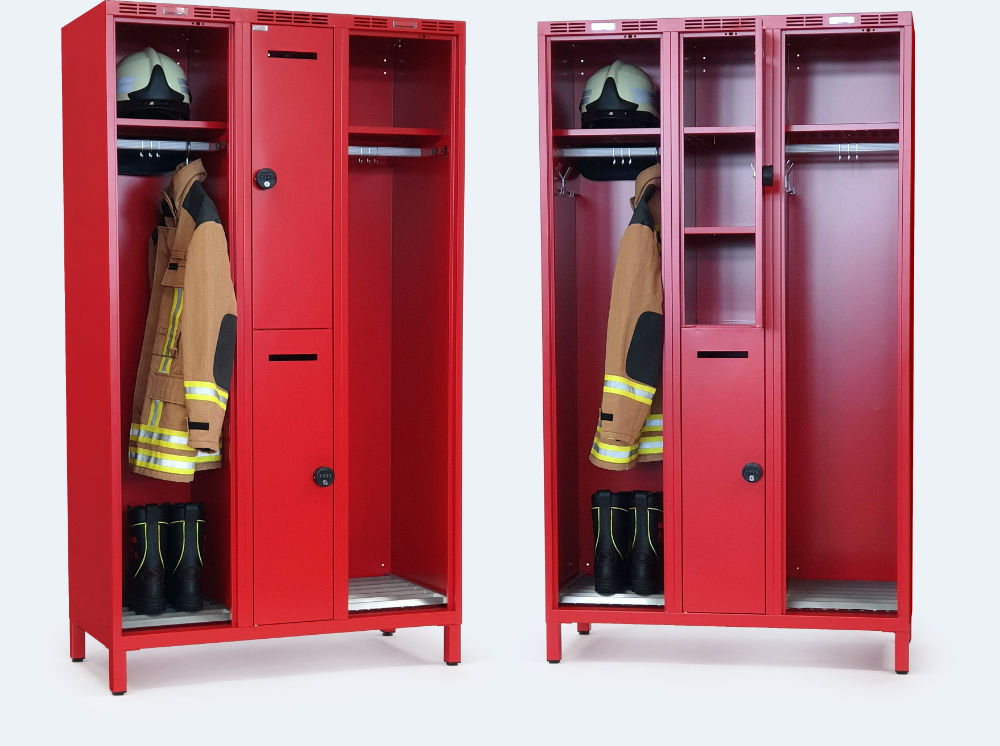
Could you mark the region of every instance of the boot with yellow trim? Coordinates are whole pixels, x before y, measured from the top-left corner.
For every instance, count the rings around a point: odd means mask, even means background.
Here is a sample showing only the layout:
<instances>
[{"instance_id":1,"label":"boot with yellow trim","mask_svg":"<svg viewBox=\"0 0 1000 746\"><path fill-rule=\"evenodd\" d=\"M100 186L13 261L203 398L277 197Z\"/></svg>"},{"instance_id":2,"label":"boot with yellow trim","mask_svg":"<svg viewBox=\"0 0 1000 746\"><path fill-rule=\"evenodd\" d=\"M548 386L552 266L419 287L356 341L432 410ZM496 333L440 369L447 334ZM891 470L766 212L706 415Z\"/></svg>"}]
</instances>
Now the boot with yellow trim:
<instances>
[{"instance_id":1,"label":"boot with yellow trim","mask_svg":"<svg viewBox=\"0 0 1000 746\"><path fill-rule=\"evenodd\" d=\"M596 592L601 595L608 596L627 591L630 573L630 549L634 534L632 493L601 490L592 495L591 502L594 537L594 579Z\"/></svg>"},{"instance_id":2,"label":"boot with yellow trim","mask_svg":"<svg viewBox=\"0 0 1000 746\"><path fill-rule=\"evenodd\" d=\"M151 504L129 508L127 512L128 527L127 604L138 615L158 615L166 610L167 596L163 546L165 542L167 505Z\"/></svg>"},{"instance_id":3,"label":"boot with yellow trim","mask_svg":"<svg viewBox=\"0 0 1000 746\"><path fill-rule=\"evenodd\" d=\"M165 556L167 567L167 595L169 602L175 610L187 612L197 612L203 608L203 599L200 588L203 562L202 557L205 531L204 506L200 503L178 503L170 506Z\"/></svg>"},{"instance_id":4,"label":"boot with yellow trim","mask_svg":"<svg viewBox=\"0 0 1000 746\"><path fill-rule=\"evenodd\" d=\"M631 543L630 584L632 591L639 595L646 596L663 592L663 492L635 491L633 495L634 537Z\"/></svg>"}]
</instances>

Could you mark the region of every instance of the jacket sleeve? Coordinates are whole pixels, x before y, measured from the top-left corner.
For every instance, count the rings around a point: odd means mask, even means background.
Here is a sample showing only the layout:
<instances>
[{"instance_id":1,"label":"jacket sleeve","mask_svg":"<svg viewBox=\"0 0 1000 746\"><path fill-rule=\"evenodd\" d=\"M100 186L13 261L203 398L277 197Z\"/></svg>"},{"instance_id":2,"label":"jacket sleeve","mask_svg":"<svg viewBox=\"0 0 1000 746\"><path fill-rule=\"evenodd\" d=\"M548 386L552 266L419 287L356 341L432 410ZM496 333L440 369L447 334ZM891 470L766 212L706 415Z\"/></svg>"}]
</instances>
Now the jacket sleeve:
<instances>
[{"instance_id":1,"label":"jacket sleeve","mask_svg":"<svg viewBox=\"0 0 1000 746\"><path fill-rule=\"evenodd\" d=\"M221 430L228 403L233 364L236 333L236 299L231 279L227 243L223 228L216 219L198 223L186 252L183 304L179 345L183 363L185 398L188 417L188 445L196 449L214 451L218 449Z\"/></svg>"},{"instance_id":2,"label":"jacket sleeve","mask_svg":"<svg viewBox=\"0 0 1000 746\"><path fill-rule=\"evenodd\" d=\"M631 468L639 458L644 443L639 441L644 429L650 427L651 407L661 386L664 321L660 253L653 218L647 205L641 200L621 241L614 274L608 323L602 401L597 430L590 456L591 463L606 469L619 470ZM662 412L655 412L659 416L662 423Z\"/></svg>"}]
</instances>

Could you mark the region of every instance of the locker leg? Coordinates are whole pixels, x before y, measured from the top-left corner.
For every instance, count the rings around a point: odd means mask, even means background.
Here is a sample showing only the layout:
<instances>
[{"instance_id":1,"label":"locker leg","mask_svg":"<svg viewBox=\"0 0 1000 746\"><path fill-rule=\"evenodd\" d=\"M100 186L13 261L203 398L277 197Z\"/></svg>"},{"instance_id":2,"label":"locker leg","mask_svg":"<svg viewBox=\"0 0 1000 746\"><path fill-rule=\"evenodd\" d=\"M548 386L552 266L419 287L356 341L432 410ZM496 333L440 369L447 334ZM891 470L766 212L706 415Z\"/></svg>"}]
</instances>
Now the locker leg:
<instances>
[{"instance_id":1,"label":"locker leg","mask_svg":"<svg viewBox=\"0 0 1000 746\"><path fill-rule=\"evenodd\" d=\"M580 635L589 635L591 631L591 623L577 623L577 630Z\"/></svg>"},{"instance_id":2,"label":"locker leg","mask_svg":"<svg viewBox=\"0 0 1000 746\"><path fill-rule=\"evenodd\" d=\"M556 622L547 622L547 659L549 663L559 663L561 659L561 625Z\"/></svg>"},{"instance_id":3,"label":"locker leg","mask_svg":"<svg viewBox=\"0 0 1000 746\"><path fill-rule=\"evenodd\" d=\"M392 636L396 632L396 628L385 628L380 630L383 636Z\"/></svg>"},{"instance_id":4,"label":"locker leg","mask_svg":"<svg viewBox=\"0 0 1000 746\"><path fill-rule=\"evenodd\" d=\"M910 636L909 632L897 632L895 635L895 669L897 674L907 674L909 671L909 652Z\"/></svg>"},{"instance_id":5,"label":"locker leg","mask_svg":"<svg viewBox=\"0 0 1000 746\"><path fill-rule=\"evenodd\" d=\"M126 665L126 651L118 649L109 649L109 687L113 695L119 696L125 694L127 688Z\"/></svg>"},{"instance_id":6,"label":"locker leg","mask_svg":"<svg viewBox=\"0 0 1000 746\"><path fill-rule=\"evenodd\" d=\"M447 665L452 666L456 666L461 660L461 625L444 625L444 660Z\"/></svg>"},{"instance_id":7,"label":"locker leg","mask_svg":"<svg viewBox=\"0 0 1000 746\"><path fill-rule=\"evenodd\" d=\"M80 662L84 660L85 656L85 636L83 628L70 621L70 654L72 662Z\"/></svg>"}]
</instances>

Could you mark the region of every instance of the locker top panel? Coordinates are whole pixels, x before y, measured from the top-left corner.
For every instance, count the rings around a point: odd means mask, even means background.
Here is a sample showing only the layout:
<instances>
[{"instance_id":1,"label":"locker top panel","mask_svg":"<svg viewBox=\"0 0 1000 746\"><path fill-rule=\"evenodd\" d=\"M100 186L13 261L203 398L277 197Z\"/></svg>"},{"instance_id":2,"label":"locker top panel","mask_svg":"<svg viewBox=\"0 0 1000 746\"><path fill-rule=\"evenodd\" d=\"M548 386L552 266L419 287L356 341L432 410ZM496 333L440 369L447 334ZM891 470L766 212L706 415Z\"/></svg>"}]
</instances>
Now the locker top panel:
<instances>
[{"instance_id":1,"label":"locker top panel","mask_svg":"<svg viewBox=\"0 0 1000 746\"><path fill-rule=\"evenodd\" d=\"M333 27L375 32L390 32L394 34L440 34L461 36L465 35L465 23L461 21L389 17L380 16L303 12L156 3L108 1L102 4L108 15L125 18L136 18L151 22L158 21L188 21L194 23L217 23L236 22L317 27Z\"/></svg>"},{"instance_id":2,"label":"locker top panel","mask_svg":"<svg viewBox=\"0 0 1000 746\"><path fill-rule=\"evenodd\" d=\"M672 18L650 19L584 20L539 22L539 36L577 35L581 36L598 35L628 36L632 34L682 31L722 34L753 31L760 27L786 29L820 29L890 27L913 26L912 13L906 11L894 12L867 12L794 15Z\"/></svg>"}]
</instances>

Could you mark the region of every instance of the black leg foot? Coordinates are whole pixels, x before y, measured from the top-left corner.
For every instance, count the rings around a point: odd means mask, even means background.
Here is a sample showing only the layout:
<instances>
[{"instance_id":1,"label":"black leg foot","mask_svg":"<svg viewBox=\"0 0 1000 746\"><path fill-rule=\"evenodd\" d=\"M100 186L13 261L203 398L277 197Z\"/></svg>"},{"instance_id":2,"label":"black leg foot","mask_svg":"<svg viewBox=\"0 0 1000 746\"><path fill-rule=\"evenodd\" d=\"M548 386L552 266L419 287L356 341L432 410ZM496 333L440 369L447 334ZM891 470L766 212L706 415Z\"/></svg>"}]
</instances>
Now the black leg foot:
<instances>
[{"instance_id":1,"label":"black leg foot","mask_svg":"<svg viewBox=\"0 0 1000 746\"><path fill-rule=\"evenodd\" d=\"M897 670L896 673L899 675L906 675L910 672L905 670L903 671Z\"/></svg>"},{"instance_id":2,"label":"black leg foot","mask_svg":"<svg viewBox=\"0 0 1000 746\"><path fill-rule=\"evenodd\" d=\"M115 696L122 696L127 692L123 691L119 691L121 692L112 692L112 695Z\"/></svg>"},{"instance_id":3,"label":"black leg foot","mask_svg":"<svg viewBox=\"0 0 1000 746\"><path fill-rule=\"evenodd\" d=\"M389 631L384 631L383 630L382 635L383 636L389 637L394 635L396 633Z\"/></svg>"},{"instance_id":4,"label":"black leg foot","mask_svg":"<svg viewBox=\"0 0 1000 746\"><path fill-rule=\"evenodd\" d=\"M548 663L552 664L556 664L560 663L560 660L549 660Z\"/></svg>"},{"instance_id":5,"label":"black leg foot","mask_svg":"<svg viewBox=\"0 0 1000 746\"><path fill-rule=\"evenodd\" d=\"M446 665L449 666L455 666L459 665L459 662L452 662L446 661Z\"/></svg>"},{"instance_id":6,"label":"black leg foot","mask_svg":"<svg viewBox=\"0 0 1000 746\"><path fill-rule=\"evenodd\" d=\"M72 662L76 663L83 662L84 660L83 656L78 658L71 658Z\"/></svg>"}]
</instances>

